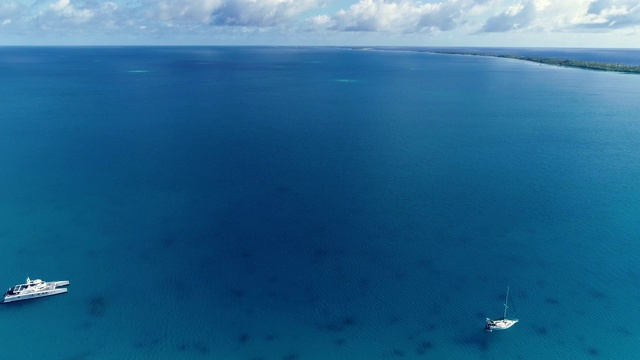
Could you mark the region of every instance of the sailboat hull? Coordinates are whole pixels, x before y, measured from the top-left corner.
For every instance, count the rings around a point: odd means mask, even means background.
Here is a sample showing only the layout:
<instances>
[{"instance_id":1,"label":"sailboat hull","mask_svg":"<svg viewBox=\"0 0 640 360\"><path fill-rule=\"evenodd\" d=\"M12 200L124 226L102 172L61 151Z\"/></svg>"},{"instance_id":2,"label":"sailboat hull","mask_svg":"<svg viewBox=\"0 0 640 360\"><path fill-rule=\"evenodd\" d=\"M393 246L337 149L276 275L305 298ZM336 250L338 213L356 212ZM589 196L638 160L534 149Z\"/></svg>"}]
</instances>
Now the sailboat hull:
<instances>
[{"instance_id":1,"label":"sailboat hull","mask_svg":"<svg viewBox=\"0 0 640 360\"><path fill-rule=\"evenodd\" d=\"M486 319L485 331L490 332L494 330L504 330L508 329L514 325L520 320L516 319L510 319L506 318L508 306L509 294L510 287L507 285L507 290L505 298L504 309L504 313L503 317L499 318L500 319L493 320L489 318Z\"/></svg>"},{"instance_id":2,"label":"sailboat hull","mask_svg":"<svg viewBox=\"0 0 640 360\"><path fill-rule=\"evenodd\" d=\"M499 330L504 330L508 329L514 325L520 320L518 319L509 319L504 318L495 320L487 319L486 328L484 328L488 331Z\"/></svg>"}]
</instances>

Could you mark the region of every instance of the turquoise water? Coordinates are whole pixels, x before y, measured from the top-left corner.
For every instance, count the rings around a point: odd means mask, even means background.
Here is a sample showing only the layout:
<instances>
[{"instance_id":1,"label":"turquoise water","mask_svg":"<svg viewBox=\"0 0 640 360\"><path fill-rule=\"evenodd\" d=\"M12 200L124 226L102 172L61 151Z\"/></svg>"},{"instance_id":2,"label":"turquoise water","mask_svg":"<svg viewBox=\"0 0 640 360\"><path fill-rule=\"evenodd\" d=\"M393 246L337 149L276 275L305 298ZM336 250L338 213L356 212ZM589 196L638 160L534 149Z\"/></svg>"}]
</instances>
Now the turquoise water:
<instances>
[{"instance_id":1,"label":"turquoise water","mask_svg":"<svg viewBox=\"0 0 640 360\"><path fill-rule=\"evenodd\" d=\"M636 305L640 299L639 255L640 169L640 80L638 76L553 67L506 59L385 51L360 51L320 48L204 48L4 48L0 50L0 92L4 105L0 131L2 273L0 283L8 288L27 277L71 281L68 295L0 306L5 357L25 359L423 359L628 359L639 350L640 328ZM484 318L501 316L506 286L511 285L511 314L522 319L512 330L484 333Z\"/></svg>"}]
</instances>

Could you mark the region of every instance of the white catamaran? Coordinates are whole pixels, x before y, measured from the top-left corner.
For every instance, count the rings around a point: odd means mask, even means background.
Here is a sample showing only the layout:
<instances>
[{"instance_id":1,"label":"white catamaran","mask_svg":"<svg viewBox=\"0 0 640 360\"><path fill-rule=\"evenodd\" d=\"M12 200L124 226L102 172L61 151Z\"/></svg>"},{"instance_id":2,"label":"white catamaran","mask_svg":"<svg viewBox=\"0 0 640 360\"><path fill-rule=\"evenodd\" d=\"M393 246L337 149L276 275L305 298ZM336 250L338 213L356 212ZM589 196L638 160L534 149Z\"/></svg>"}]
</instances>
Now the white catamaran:
<instances>
[{"instance_id":1,"label":"white catamaran","mask_svg":"<svg viewBox=\"0 0 640 360\"><path fill-rule=\"evenodd\" d=\"M56 295L68 292L66 286L69 286L69 281L58 281L46 282L40 279L32 280L27 276L26 283L17 285L11 288L6 291L2 302L5 303L42 297Z\"/></svg>"},{"instance_id":2,"label":"white catamaran","mask_svg":"<svg viewBox=\"0 0 640 360\"><path fill-rule=\"evenodd\" d=\"M489 318L486 319L485 331L490 332L494 330L504 330L509 328L516 324L520 319L507 319L506 315L508 307L509 287L507 287L507 291L504 306L504 312L503 317L494 320Z\"/></svg>"}]
</instances>

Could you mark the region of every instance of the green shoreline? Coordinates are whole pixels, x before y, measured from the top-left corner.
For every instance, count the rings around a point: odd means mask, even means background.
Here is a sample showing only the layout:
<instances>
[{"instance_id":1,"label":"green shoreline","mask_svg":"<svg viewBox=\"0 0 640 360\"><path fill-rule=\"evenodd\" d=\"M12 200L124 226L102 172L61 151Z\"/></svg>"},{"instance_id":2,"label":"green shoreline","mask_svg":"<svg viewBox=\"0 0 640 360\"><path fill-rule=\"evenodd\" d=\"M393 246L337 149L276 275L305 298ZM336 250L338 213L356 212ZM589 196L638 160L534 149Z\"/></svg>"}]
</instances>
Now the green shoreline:
<instances>
[{"instance_id":1,"label":"green shoreline","mask_svg":"<svg viewBox=\"0 0 640 360\"><path fill-rule=\"evenodd\" d=\"M562 58L531 57L527 56L500 54L485 53L452 51L443 51L435 50L430 52L435 54L456 55L482 56L504 58L520 60L533 62L543 64L558 66L591 70L615 72L623 73L640 74L640 66L627 65L623 64L574 60Z\"/></svg>"}]
</instances>

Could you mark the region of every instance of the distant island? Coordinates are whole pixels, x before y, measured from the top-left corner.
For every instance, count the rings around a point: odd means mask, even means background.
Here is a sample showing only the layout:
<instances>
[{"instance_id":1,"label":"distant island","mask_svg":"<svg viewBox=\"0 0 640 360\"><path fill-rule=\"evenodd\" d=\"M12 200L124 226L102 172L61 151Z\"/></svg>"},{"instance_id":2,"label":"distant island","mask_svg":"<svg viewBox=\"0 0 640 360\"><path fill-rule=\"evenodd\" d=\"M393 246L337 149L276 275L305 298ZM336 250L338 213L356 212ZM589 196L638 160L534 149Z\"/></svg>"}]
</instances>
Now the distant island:
<instances>
[{"instance_id":1,"label":"distant island","mask_svg":"<svg viewBox=\"0 0 640 360\"><path fill-rule=\"evenodd\" d=\"M615 72L640 74L640 66L627 65L623 64L576 60L561 58L538 57L514 55L473 52L455 51L437 50L428 51L437 54L461 55L482 56L505 58L528 61L544 64L567 67L603 71L611 71Z\"/></svg>"}]
</instances>

